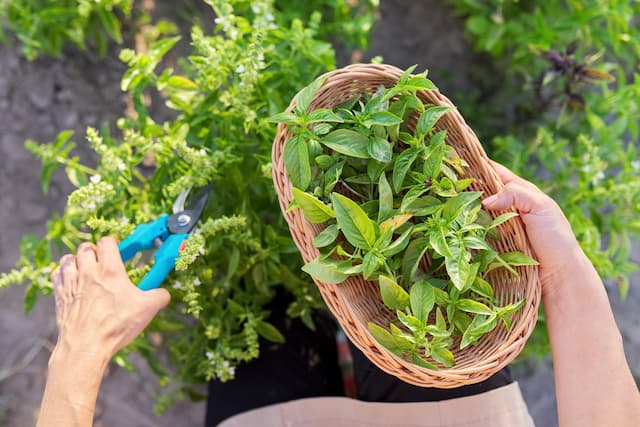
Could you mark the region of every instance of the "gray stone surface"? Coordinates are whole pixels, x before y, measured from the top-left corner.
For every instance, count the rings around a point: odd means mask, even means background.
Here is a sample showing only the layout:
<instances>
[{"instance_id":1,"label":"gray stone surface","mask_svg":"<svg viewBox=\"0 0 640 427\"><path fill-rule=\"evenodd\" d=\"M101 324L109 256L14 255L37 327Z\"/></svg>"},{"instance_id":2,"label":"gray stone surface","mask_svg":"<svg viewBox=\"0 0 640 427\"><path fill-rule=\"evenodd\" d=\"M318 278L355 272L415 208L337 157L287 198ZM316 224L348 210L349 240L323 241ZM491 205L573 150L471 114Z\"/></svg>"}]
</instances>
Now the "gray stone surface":
<instances>
[{"instance_id":1,"label":"gray stone surface","mask_svg":"<svg viewBox=\"0 0 640 427\"><path fill-rule=\"evenodd\" d=\"M61 210L71 188L63 174L56 174L48 194L42 195L39 182L40 167L38 162L23 149L23 140L30 138L40 141L52 141L59 130L70 128L76 131L77 153L85 158L90 156L83 142L85 126L101 126L103 122L111 122L124 111L124 100L119 88L119 79L124 69L113 54L103 60L87 54L70 53L63 59L43 59L30 63L18 56L16 49L0 45L0 157L3 161L0 172L0 271L9 271L19 256L18 246L21 236L27 233L43 234L45 228L44 221L54 212ZM374 29L371 48L363 57L382 55L386 62L404 67L418 63L420 69L429 68L431 77L448 96L469 86L468 70L480 61L471 51L457 20L440 1L385 0L381 2L380 20ZM0 291L0 426L13 427L33 426L43 388L48 355L56 338L52 298L43 298L30 315L24 316L22 310L23 287ZM113 366L107 374L99 399L95 425L129 427L202 426L205 405L183 402L171 408L161 418L152 414L153 396L158 390L154 376L140 363L140 372L134 375ZM557 425L552 369L548 359L519 369L517 374L526 400L538 426L551 427ZM640 299L639 277L634 277L628 302L619 302L615 288L610 289L611 300L624 338L627 355L636 378L640 378L640 317L636 302ZM343 53L341 63L349 57Z\"/></svg>"}]
</instances>

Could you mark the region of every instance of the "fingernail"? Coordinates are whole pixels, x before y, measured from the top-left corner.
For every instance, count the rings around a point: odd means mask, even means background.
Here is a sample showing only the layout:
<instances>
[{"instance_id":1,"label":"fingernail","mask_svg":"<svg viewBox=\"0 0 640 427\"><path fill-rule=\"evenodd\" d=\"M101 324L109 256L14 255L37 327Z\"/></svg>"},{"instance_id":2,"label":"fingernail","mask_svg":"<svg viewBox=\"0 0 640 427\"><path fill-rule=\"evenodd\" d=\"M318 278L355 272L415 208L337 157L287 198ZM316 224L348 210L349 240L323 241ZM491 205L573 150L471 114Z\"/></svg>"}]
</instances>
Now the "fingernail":
<instances>
[{"instance_id":1,"label":"fingernail","mask_svg":"<svg viewBox=\"0 0 640 427\"><path fill-rule=\"evenodd\" d=\"M488 197L481 202L485 205L489 205L493 204L497 200L498 196L494 194L494 195Z\"/></svg>"}]
</instances>

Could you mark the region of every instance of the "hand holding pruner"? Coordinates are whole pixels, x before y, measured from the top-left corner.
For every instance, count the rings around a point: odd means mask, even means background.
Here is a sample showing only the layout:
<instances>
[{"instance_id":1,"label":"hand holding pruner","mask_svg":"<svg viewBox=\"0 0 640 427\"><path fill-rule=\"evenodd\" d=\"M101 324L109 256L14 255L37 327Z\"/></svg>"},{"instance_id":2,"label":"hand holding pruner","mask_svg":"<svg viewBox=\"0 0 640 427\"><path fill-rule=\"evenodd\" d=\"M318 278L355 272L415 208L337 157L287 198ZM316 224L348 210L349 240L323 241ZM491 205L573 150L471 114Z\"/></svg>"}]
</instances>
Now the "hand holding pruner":
<instances>
[{"instance_id":1,"label":"hand holding pruner","mask_svg":"<svg viewBox=\"0 0 640 427\"><path fill-rule=\"evenodd\" d=\"M172 215L164 214L153 221L138 225L132 234L119 243L120 254L124 262L130 259L137 253L158 246L157 250L154 255L154 265L137 286L142 290L149 290L159 287L167 276L175 267L176 260L184 248L187 238L196 228L207 202L211 183L196 192L185 210L185 203L191 188L180 193L174 202Z\"/></svg>"}]
</instances>

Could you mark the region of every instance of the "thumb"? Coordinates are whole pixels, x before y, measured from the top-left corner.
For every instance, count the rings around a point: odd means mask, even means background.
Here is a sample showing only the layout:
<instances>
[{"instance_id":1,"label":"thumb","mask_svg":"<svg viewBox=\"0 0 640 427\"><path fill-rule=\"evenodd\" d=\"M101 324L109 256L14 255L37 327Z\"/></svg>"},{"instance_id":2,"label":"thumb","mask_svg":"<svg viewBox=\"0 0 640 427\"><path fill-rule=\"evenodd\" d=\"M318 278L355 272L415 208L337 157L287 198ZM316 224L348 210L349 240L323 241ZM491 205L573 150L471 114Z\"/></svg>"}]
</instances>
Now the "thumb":
<instances>
[{"instance_id":1,"label":"thumb","mask_svg":"<svg viewBox=\"0 0 640 427\"><path fill-rule=\"evenodd\" d=\"M145 299L147 300L148 304L149 311L152 312L152 317L156 315L160 310L167 306L170 301L170 294L166 289L162 288L157 288L145 292Z\"/></svg>"},{"instance_id":2,"label":"thumb","mask_svg":"<svg viewBox=\"0 0 640 427\"><path fill-rule=\"evenodd\" d=\"M524 186L521 184L513 181L506 184L500 192L485 199L482 202L485 207L490 210L506 210L514 207L523 214L543 214L551 201L545 194L538 190Z\"/></svg>"}]
</instances>

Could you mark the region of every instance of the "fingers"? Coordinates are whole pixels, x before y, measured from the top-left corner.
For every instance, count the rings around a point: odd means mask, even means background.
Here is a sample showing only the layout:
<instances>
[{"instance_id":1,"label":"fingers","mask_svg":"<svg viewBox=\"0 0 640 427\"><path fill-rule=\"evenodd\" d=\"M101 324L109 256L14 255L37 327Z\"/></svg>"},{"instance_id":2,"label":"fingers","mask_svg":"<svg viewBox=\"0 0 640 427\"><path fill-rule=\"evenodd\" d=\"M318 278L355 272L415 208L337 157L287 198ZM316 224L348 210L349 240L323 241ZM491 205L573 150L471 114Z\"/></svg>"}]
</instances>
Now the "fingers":
<instances>
[{"instance_id":1,"label":"fingers","mask_svg":"<svg viewBox=\"0 0 640 427\"><path fill-rule=\"evenodd\" d=\"M72 300L74 296L78 294L78 273L75 256L67 254L60 259L60 269L62 276L62 291L63 302L68 302Z\"/></svg>"},{"instance_id":2,"label":"fingers","mask_svg":"<svg viewBox=\"0 0 640 427\"><path fill-rule=\"evenodd\" d=\"M485 199L482 202L485 207L491 210L505 210L514 207L523 214L545 214L555 204L550 198L540 191L515 181L509 181L500 192Z\"/></svg>"},{"instance_id":3,"label":"fingers","mask_svg":"<svg viewBox=\"0 0 640 427\"><path fill-rule=\"evenodd\" d=\"M59 328L63 314L64 306L62 298L63 291L62 286L62 275L60 267L58 267L52 272L50 277L53 285L55 305L56 311L56 320Z\"/></svg>"},{"instance_id":4,"label":"fingers","mask_svg":"<svg viewBox=\"0 0 640 427\"><path fill-rule=\"evenodd\" d=\"M119 251L117 240L112 237L102 237L97 244L97 252L98 262L104 270L116 273L125 273L126 270Z\"/></svg>"},{"instance_id":5,"label":"fingers","mask_svg":"<svg viewBox=\"0 0 640 427\"><path fill-rule=\"evenodd\" d=\"M95 245L87 242L83 242L78 248L76 259L77 265L79 270L81 274L86 271L90 271L94 270L97 266L96 249Z\"/></svg>"}]
</instances>

